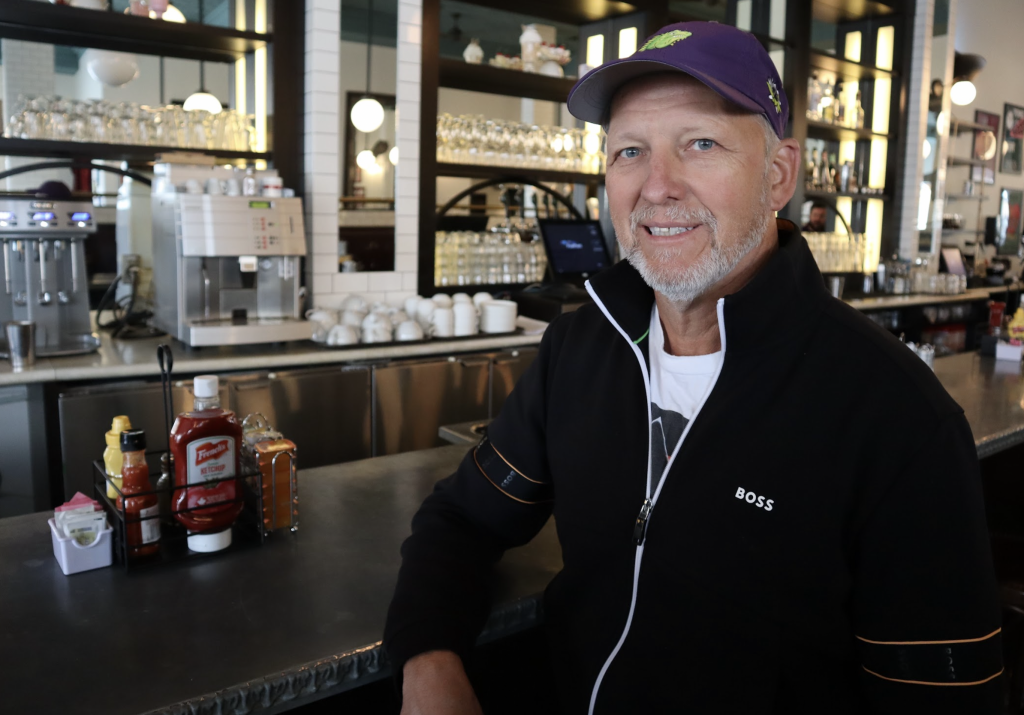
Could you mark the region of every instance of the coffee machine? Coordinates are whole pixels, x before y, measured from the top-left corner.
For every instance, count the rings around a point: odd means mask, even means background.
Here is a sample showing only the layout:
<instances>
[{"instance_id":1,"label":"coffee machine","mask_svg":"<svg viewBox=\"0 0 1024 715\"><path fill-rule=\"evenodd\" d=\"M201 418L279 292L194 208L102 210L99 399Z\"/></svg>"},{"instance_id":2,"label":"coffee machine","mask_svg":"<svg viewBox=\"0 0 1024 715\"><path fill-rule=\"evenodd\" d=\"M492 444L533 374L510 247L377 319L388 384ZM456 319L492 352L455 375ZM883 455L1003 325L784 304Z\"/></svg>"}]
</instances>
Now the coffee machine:
<instances>
[{"instance_id":1,"label":"coffee machine","mask_svg":"<svg viewBox=\"0 0 1024 715\"><path fill-rule=\"evenodd\" d=\"M152 197L154 289L154 321L157 326L190 346L223 346L309 339L313 333L310 322L303 320L300 293L301 259L307 253L301 198L258 195L238 195L241 182L260 187L266 177L277 176L273 170L239 175L230 167L156 164Z\"/></svg>"},{"instance_id":2,"label":"coffee machine","mask_svg":"<svg viewBox=\"0 0 1024 715\"><path fill-rule=\"evenodd\" d=\"M0 322L15 320L35 322L36 356L53 357L90 353L99 348L100 340L92 331L89 312L88 280L86 272L84 241L97 230L92 202L25 196L0 198L0 240L5 290L0 303Z\"/></svg>"}]
</instances>

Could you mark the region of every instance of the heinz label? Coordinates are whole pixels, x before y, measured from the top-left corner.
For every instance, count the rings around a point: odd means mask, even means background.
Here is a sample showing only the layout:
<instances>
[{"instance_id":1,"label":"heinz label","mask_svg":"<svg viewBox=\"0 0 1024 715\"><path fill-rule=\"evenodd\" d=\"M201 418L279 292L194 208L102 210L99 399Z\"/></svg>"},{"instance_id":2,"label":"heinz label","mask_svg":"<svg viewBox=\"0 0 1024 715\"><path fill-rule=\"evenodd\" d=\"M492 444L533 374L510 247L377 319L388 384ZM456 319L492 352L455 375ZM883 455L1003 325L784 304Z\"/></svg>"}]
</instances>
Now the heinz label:
<instances>
[{"instance_id":1,"label":"heinz label","mask_svg":"<svg viewBox=\"0 0 1024 715\"><path fill-rule=\"evenodd\" d=\"M200 439L187 444L187 485L203 485L210 481L228 478L236 476L235 438L231 436L214 436ZM205 489L189 494L189 507L202 506L232 499L235 495L234 483L229 481L211 484Z\"/></svg>"}]
</instances>

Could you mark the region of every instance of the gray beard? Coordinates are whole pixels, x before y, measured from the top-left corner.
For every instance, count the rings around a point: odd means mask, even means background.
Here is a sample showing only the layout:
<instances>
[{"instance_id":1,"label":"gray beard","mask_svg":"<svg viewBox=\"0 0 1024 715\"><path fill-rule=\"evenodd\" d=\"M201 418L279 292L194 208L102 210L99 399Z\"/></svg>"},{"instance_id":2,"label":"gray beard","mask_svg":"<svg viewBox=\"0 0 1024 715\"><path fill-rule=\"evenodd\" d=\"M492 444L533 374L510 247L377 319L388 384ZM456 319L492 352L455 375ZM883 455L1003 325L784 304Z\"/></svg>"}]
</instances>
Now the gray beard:
<instances>
[{"instance_id":1,"label":"gray beard","mask_svg":"<svg viewBox=\"0 0 1024 715\"><path fill-rule=\"evenodd\" d=\"M622 244L626 259L634 266L651 288L675 304L688 305L705 294L716 284L728 275L744 257L761 244L770 222L767 181L760 201L744 236L737 242L725 247L718 241L718 221L706 207L690 210L679 207L671 207L661 213L667 221L704 224L710 233L709 248L690 265L678 270L670 270L664 265L679 257L682 248L670 248L657 251L657 264L645 256L636 233L642 223L655 217L659 211L651 205L634 211L630 214L629 234L626 238L631 241L630 245Z\"/></svg>"}]
</instances>

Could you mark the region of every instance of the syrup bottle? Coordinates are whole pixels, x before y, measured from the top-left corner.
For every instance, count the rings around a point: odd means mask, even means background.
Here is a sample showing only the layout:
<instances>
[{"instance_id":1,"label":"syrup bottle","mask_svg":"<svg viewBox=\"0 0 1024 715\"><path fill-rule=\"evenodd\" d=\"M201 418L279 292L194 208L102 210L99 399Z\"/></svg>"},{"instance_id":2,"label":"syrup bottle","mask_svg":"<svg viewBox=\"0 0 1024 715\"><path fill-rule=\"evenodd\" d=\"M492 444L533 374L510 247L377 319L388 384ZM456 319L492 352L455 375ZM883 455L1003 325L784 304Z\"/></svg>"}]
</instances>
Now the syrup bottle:
<instances>
[{"instance_id":1,"label":"syrup bottle","mask_svg":"<svg viewBox=\"0 0 1024 715\"><path fill-rule=\"evenodd\" d=\"M158 497L152 490L149 478L149 471L145 456L146 440L144 430L128 430L120 433L120 450L123 456L121 475L122 483L121 490L124 497L117 497L117 507L124 513L126 528L126 536L129 558L151 555L159 551L160 527Z\"/></svg>"},{"instance_id":2,"label":"syrup bottle","mask_svg":"<svg viewBox=\"0 0 1024 715\"><path fill-rule=\"evenodd\" d=\"M241 496L237 479L240 473L239 450L242 440L242 430L234 412L220 408L219 383L217 376L203 375L194 378L193 390L195 399L194 411L179 414L170 433L170 445L174 466L174 490L171 500L171 510L174 517L188 529L188 549L203 552L219 551L230 546L232 537L231 527L242 509Z\"/></svg>"}]
</instances>

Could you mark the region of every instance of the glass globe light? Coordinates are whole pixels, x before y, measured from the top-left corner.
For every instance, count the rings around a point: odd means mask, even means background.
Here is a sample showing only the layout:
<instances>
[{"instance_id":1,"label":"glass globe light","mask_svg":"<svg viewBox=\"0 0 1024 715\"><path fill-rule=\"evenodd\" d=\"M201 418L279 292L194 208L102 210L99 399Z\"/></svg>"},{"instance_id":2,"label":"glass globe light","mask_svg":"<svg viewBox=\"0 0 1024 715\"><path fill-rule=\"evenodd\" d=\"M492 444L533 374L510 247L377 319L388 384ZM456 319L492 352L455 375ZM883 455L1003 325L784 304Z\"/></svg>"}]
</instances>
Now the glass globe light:
<instances>
[{"instance_id":1,"label":"glass globe light","mask_svg":"<svg viewBox=\"0 0 1024 715\"><path fill-rule=\"evenodd\" d=\"M381 104L376 99L368 98L363 98L356 103L352 108L351 113L351 119L354 126L360 131L366 133L371 132L380 127L384 119L384 110Z\"/></svg>"}]
</instances>

